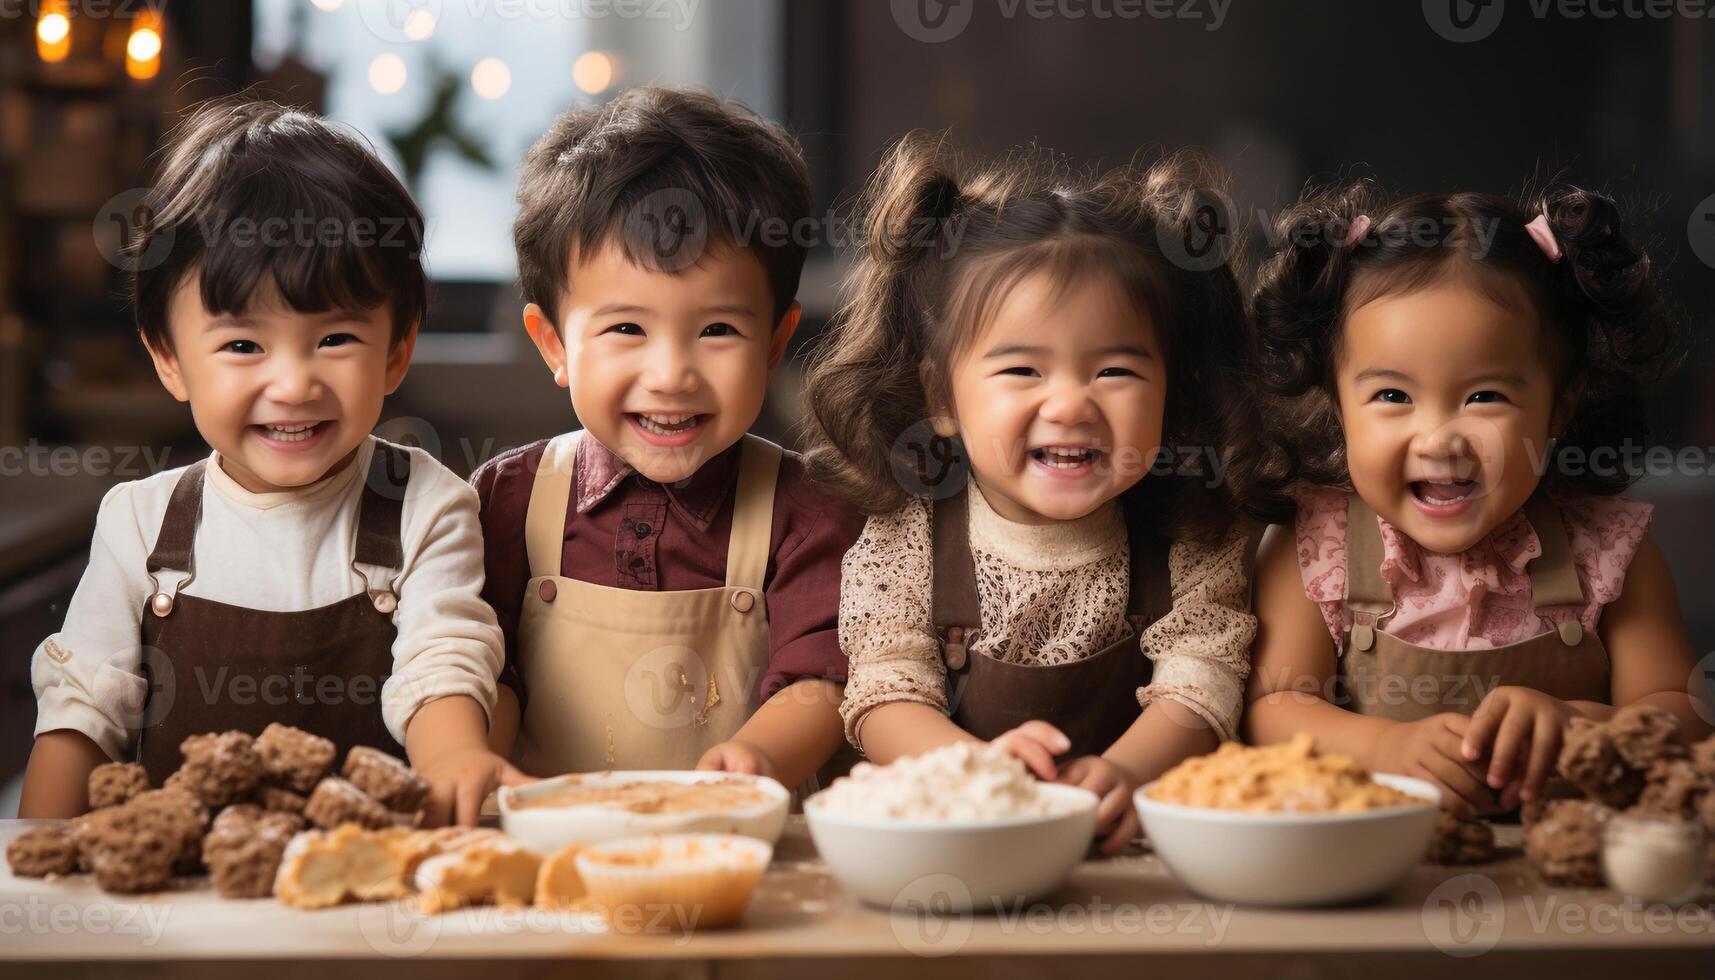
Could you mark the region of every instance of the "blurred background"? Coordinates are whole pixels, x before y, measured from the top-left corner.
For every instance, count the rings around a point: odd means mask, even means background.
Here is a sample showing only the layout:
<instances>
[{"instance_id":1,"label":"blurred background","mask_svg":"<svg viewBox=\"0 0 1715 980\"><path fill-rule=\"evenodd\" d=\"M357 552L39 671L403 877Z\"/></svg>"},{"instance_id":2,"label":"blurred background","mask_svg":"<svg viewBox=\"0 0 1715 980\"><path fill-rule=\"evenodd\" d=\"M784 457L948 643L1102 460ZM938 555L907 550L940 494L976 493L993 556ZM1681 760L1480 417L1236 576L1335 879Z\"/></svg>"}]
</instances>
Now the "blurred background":
<instances>
[{"instance_id":1,"label":"blurred background","mask_svg":"<svg viewBox=\"0 0 1715 980\"><path fill-rule=\"evenodd\" d=\"M600 103L626 87L651 82L700 85L780 120L802 139L816 186L817 237L801 296L807 316L759 429L789 443L798 417L802 357L835 306L845 257L834 209L858 188L888 143L914 127L951 128L956 142L985 154L1035 140L1091 165L1122 163L1143 147L1203 146L1236 173L1238 223L1252 237L1309 182L1370 174L1401 190L1515 190L1552 174L1606 190L1634 208L1699 338L1715 318L1715 81L1715 3L1645 4L1616 0L1053 0L0 0L0 780L22 771L34 724L29 655L60 623L85 559L97 506L107 486L192 462L205 453L186 410L163 393L135 336L114 255L132 223L161 135L198 100L245 90L324 113L361 131L416 194L427 215L432 304L409 380L389 403L380 434L421 445L463 474L502 450L574 427L567 398L541 366L521 329L510 234L515 172L524 150L566 106ZM1656 533L1673 566L1698 653L1715 652L1715 608L1705 600L1715 573L1715 387L1706 343L1683 373L1654 393L1655 444L1675 452L1678 464L1655 466L1634 492L1658 505Z\"/></svg>"}]
</instances>

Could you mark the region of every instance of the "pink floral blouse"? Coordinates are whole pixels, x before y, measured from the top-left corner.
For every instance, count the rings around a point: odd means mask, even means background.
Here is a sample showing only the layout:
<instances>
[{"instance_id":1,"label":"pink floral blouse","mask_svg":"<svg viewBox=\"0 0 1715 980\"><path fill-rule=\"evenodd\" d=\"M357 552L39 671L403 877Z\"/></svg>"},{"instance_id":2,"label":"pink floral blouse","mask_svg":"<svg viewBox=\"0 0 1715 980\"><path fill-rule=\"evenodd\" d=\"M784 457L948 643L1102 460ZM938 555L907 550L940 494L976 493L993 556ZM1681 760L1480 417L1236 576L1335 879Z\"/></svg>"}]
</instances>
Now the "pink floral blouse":
<instances>
[{"instance_id":1,"label":"pink floral blouse","mask_svg":"<svg viewBox=\"0 0 1715 980\"><path fill-rule=\"evenodd\" d=\"M1565 620L1578 620L1586 630L1596 630L1602 607L1620 596L1626 572L1649 528L1652 505L1619 497L1587 497L1562 505L1562 513L1585 600L1582 607L1551 607L1540 617L1532 608L1528 562L1543 552L1537 535L1522 511L1508 518L1474 547L1458 555L1430 552L1382 519L1379 524L1384 555L1380 571L1393 590L1397 610L1380 624L1383 631L1411 644L1443 650L1491 648L1533 638ZM1297 552L1306 594L1315 602L1338 645L1350 624L1345 610L1347 494L1336 490L1316 490L1300 497L1296 525Z\"/></svg>"}]
</instances>

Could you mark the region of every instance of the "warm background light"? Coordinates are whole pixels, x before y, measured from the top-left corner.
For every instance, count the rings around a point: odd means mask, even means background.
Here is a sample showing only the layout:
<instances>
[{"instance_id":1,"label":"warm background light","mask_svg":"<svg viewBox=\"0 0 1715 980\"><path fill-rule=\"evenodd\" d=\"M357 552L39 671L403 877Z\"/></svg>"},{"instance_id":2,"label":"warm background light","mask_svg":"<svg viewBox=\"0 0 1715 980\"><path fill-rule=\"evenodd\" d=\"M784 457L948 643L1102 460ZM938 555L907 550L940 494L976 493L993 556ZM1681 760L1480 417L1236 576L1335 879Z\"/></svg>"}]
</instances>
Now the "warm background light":
<instances>
[{"instance_id":1,"label":"warm background light","mask_svg":"<svg viewBox=\"0 0 1715 980\"><path fill-rule=\"evenodd\" d=\"M368 79L373 89L382 95L394 94L403 88L407 79L407 68L405 62L399 55L392 53L384 53L375 57L370 64L368 71Z\"/></svg>"},{"instance_id":2,"label":"warm background light","mask_svg":"<svg viewBox=\"0 0 1715 980\"><path fill-rule=\"evenodd\" d=\"M70 53L71 39L71 26L68 6L66 0L45 0L41 6L36 28L36 40L38 54L42 61L51 63L65 60Z\"/></svg>"},{"instance_id":3,"label":"warm background light","mask_svg":"<svg viewBox=\"0 0 1715 980\"><path fill-rule=\"evenodd\" d=\"M500 58L490 57L481 60L474 66L471 76L471 84L476 93L484 99L494 100L502 97L510 90L511 78L509 67Z\"/></svg>"},{"instance_id":4,"label":"warm background light","mask_svg":"<svg viewBox=\"0 0 1715 980\"><path fill-rule=\"evenodd\" d=\"M159 73L163 46L161 17L156 11L142 11L136 17L126 43L126 72L132 79L145 80L153 78Z\"/></svg>"},{"instance_id":5,"label":"warm background light","mask_svg":"<svg viewBox=\"0 0 1715 980\"><path fill-rule=\"evenodd\" d=\"M403 25L403 31L407 38L414 41L423 41L433 35L437 25L435 17L430 11L423 9L418 9L411 12L407 17Z\"/></svg>"},{"instance_id":6,"label":"warm background light","mask_svg":"<svg viewBox=\"0 0 1715 980\"><path fill-rule=\"evenodd\" d=\"M613 60L606 52L592 51L579 56L573 64L573 80L579 89L588 94L596 94L605 90L613 83L615 72Z\"/></svg>"}]
</instances>

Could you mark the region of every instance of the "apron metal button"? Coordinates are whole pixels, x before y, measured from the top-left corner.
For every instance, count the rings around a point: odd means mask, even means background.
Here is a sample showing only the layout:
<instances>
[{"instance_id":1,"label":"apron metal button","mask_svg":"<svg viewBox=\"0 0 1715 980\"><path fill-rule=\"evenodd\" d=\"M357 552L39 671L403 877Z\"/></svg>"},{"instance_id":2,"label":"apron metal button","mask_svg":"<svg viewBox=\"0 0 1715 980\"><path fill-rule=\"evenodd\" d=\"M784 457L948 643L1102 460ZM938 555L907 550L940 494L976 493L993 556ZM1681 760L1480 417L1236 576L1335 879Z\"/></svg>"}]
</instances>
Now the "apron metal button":
<instances>
[{"instance_id":1,"label":"apron metal button","mask_svg":"<svg viewBox=\"0 0 1715 980\"><path fill-rule=\"evenodd\" d=\"M1582 641L1584 634L1583 626L1577 621L1564 621L1559 624L1558 631L1562 642L1567 646L1576 646Z\"/></svg>"},{"instance_id":2,"label":"apron metal button","mask_svg":"<svg viewBox=\"0 0 1715 980\"><path fill-rule=\"evenodd\" d=\"M540 597L542 601L551 603L555 600L557 593L557 587L553 581L546 580L540 583L538 591Z\"/></svg>"},{"instance_id":3,"label":"apron metal button","mask_svg":"<svg viewBox=\"0 0 1715 980\"><path fill-rule=\"evenodd\" d=\"M172 596L164 592L158 592L151 597L150 606L155 615L163 618L172 612L174 601Z\"/></svg>"},{"instance_id":4,"label":"apron metal button","mask_svg":"<svg viewBox=\"0 0 1715 980\"><path fill-rule=\"evenodd\" d=\"M391 592L383 591L378 591L371 594L372 604L377 611L383 614L390 614L397 609L397 599Z\"/></svg>"},{"instance_id":5,"label":"apron metal button","mask_svg":"<svg viewBox=\"0 0 1715 980\"><path fill-rule=\"evenodd\" d=\"M741 613L747 613L753 608L755 601L755 596L750 592L746 591L742 591L734 594L731 601L734 609Z\"/></svg>"}]
</instances>

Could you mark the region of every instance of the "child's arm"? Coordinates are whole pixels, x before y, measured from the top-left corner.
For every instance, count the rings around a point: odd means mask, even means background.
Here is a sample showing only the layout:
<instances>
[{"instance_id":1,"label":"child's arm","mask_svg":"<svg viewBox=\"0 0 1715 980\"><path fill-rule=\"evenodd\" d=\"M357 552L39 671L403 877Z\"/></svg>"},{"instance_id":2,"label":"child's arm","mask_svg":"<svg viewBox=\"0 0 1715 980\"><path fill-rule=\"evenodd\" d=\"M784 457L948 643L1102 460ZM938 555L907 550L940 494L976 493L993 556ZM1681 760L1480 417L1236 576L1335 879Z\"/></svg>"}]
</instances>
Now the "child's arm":
<instances>
[{"instance_id":1,"label":"child's arm","mask_svg":"<svg viewBox=\"0 0 1715 980\"><path fill-rule=\"evenodd\" d=\"M1536 799L1558 757L1567 721L1575 715L1599 721L1609 719L1619 707L1639 703L1656 705L1679 717L1681 737L1691 742L1703 738L1712 728L1694 704L1696 656L1686 635L1672 574L1652 537L1645 536L1629 567L1621 595L1603 609L1598 630L1610 659L1612 704L1559 700L1543 692L1521 687L1500 687L1489 693L1476 710L1462 745L1463 757L1472 763L1488 754L1487 782L1492 789L1513 786L1506 798Z\"/></svg>"},{"instance_id":2,"label":"child's arm","mask_svg":"<svg viewBox=\"0 0 1715 980\"><path fill-rule=\"evenodd\" d=\"M697 769L750 773L770 776L789 788L800 786L834 754L843 738L842 722L838 711L844 686L834 681L822 679L803 679L782 689L761 706L731 739L711 748L698 763Z\"/></svg>"},{"instance_id":3,"label":"child's arm","mask_svg":"<svg viewBox=\"0 0 1715 980\"><path fill-rule=\"evenodd\" d=\"M481 597L484 546L475 490L427 456L413 450L412 490L403 520L405 564L396 584L394 669L382 687L382 715L389 729L406 749L413 765L432 783L428 819L433 823L454 821L471 827L476 823L482 800L498 783L527 780L489 747L489 707L497 702L497 679L504 665L503 639L491 608Z\"/></svg>"},{"instance_id":4,"label":"child's arm","mask_svg":"<svg viewBox=\"0 0 1715 980\"><path fill-rule=\"evenodd\" d=\"M1688 741L1698 741L1711 733L1710 706L1705 701L1702 713L1696 709L1694 696L1708 697L1708 679L1691 677L1699 661L1687 637L1673 575L1653 538L1646 535L1628 570L1622 595L1604 609L1598 631L1609 654L1613 706L1574 702L1574 709L1598 721L1611 715L1617 706L1648 702L1676 714L1681 723L1680 735Z\"/></svg>"},{"instance_id":5,"label":"child's arm","mask_svg":"<svg viewBox=\"0 0 1715 980\"><path fill-rule=\"evenodd\" d=\"M496 703L490 715L488 741L491 752L503 758L510 758L521 724L521 709L517 694L510 685L502 683L497 686Z\"/></svg>"},{"instance_id":6,"label":"child's arm","mask_svg":"<svg viewBox=\"0 0 1715 980\"><path fill-rule=\"evenodd\" d=\"M76 816L88 810L88 777L94 768L109 761L104 751L89 737L76 730L62 729L42 733L35 740L25 773L18 815L21 819L66 818Z\"/></svg>"},{"instance_id":7,"label":"child's arm","mask_svg":"<svg viewBox=\"0 0 1715 980\"><path fill-rule=\"evenodd\" d=\"M124 483L110 490L101 503L91 543L88 564L66 611L64 628L42 642L31 660L31 680L37 703L36 739L27 767L18 814L24 818L71 817L88 810L87 783L92 769L109 761L131 759L149 695L141 672L140 617L144 615L149 589L146 566L149 548L143 529L159 526L160 512L177 476L160 476L161 483ZM151 505L139 502L150 495L159 498Z\"/></svg>"},{"instance_id":8,"label":"child's arm","mask_svg":"<svg viewBox=\"0 0 1715 980\"><path fill-rule=\"evenodd\" d=\"M406 749L413 766L432 784L427 806L427 823L436 826L454 822L475 827L485 795L497 785L515 785L532 781L489 748L487 719L481 705L468 696L456 695L437 699L420 707L407 727Z\"/></svg>"},{"instance_id":9,"label":"child's arm","mask_svg":"<svg viewBox=\"0 0 1715 980\"><path fill-rule=\"evenodd\" d=\"M1370 769L1424 778L1442 789L1444 806L1462 816L1493 809L1496 801L1484 782L1460 757L1460 742L1469 720L1456 714L1439 714L1419 722L1405 723L1355 714L1326 700L1338 670L1337 655L1317 605L1304 594L1293 527L1276 525L1265 534L1258 555L1255 606L1259 624L1243 729L1246 739L1255 744L1282 742L1303 731L1313 734L1320 749L1351 756Z\"/></svg>"}]
</instances>

